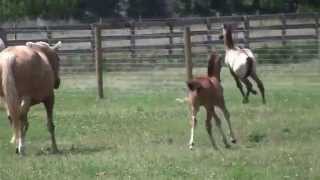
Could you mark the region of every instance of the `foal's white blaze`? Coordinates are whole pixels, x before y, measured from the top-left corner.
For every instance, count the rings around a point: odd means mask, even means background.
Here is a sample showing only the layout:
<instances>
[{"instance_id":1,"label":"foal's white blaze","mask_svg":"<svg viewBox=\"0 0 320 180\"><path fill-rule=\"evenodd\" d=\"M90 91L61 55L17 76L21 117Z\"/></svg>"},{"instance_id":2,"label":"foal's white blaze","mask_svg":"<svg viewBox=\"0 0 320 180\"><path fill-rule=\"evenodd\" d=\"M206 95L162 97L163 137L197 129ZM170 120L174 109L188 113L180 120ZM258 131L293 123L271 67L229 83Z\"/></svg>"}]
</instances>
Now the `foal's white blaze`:
<instances>
[{"instance_id":1,"label":"foal's white blaze","mask_svg":"<svg viewBox=\"0 0 320 180\"><path fill-rule=\"evenodd\" d=\"M253 54L250 49L244 49L237 48L233 49L229 49L226 51L225 62L237 75L237 76L241 78L245 77L246 74L248 70L247 62L247 58L250 57L254 60L254 63L255 65L255 58ZM252 71L255 71L255 66L254 64Z\"/></svg>"}]
</instances>

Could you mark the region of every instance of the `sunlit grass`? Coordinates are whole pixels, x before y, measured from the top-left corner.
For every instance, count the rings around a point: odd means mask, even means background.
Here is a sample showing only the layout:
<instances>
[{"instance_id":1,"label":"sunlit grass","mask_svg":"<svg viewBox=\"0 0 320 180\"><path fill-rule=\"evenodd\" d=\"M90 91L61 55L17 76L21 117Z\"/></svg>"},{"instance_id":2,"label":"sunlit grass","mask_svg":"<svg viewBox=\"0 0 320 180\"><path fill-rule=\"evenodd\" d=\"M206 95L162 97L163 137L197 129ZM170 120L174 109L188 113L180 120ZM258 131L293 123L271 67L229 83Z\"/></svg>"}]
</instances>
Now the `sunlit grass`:
<instances>
[{"instance_id":1,"label":"sunlit grass","mask_svg":"<svg viewBox=\"0 0 320 180\"><path fill-rule=\"evenodd\" d=\"M320 117L320 74L316 66L301 66L293 65L282 67L260 67L260 75L265 83L267 95L267 105L262 105L260 96L251 96L249 104L245 105L241 104L241 96L226 69L222 76L226 102L231 114L231 118L239 143L230 149L224 149L218 131L213 132L223 152L223 155L213 150L204 128L204 111L199 112L199 125L196 131L194 152L186 148L189 136L189 114L187 105L176 102L175 99L186 96L183 69L166 69L162 71L150 71L125 73L121 72L105 73L104 80L106 98L102 100L97 100L94 74L64 76L62 88L57 91L56 98L55 119L57 139L61 154L53 155L47 151L50 146L49 135L46 129L45 116L42 105L33 108L29 116L30 120L30 127L27 137L27 156L22 158L14 155L14 148L9 142L11 131L4 112L1 112L0 130L0 179L61 179L214 179L300 179L319 179L320 165L319 159ZM195 74L205 73L205 69L195 69Z\"/></svg>"}]
</instances>

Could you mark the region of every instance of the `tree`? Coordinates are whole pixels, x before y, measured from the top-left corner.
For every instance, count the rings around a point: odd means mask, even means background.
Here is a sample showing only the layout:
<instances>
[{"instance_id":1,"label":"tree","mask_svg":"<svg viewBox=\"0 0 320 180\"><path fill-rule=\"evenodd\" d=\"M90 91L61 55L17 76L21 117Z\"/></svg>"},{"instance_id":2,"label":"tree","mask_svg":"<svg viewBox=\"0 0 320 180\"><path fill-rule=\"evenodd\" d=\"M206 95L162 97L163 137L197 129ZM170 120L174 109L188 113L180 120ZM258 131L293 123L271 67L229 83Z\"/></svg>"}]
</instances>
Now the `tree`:
<instances>
[{"instance_id":1,"label":"tree","mask_svg":"<svg viewBox=\"0 0 320 180\"><path fill-rule=\"evenodd\" d=\"M147 18L154 18L169 17L170 14L168 5L168 1L164 0L152 0L154 1L146 0L128 0L129 6L127 10L127 13L129 17L140 18L140 17Z\"/></svg>"}]
</instances>

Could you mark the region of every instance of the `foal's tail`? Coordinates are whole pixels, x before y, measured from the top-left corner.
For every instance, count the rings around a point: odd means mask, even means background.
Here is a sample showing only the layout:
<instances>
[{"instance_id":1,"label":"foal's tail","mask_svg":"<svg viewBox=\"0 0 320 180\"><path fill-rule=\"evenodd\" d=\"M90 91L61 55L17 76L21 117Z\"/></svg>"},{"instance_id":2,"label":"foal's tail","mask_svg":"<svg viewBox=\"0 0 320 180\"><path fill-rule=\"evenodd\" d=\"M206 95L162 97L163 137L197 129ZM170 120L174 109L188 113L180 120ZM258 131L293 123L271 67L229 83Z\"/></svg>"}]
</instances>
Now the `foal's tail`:
<instances>
[{"instance_id":1,"label":"foal's tail","mask_svg":"<svg viewBox=\"0 0 320 180\"><path fill-rule=\"evenodd\" d=\"M254 61L252 57L248 57L247 60L246 65L247 63L247 71L245 75L245 79L246 78L250 75L251 75L251 74L253 70L253 65Z\"/></svg>"},{"instance_id":2,"label":"foal's tail","mask_svg":"<svg viewBox=\"0 0 320 180\"><path fill-rule=\"evenodd\" d=\"M1 60L2 62L2 84L4 96L5 104L6 102L7 106L10 116L14 116L13 119L19 118L19 111L20 111L18 94L17 92L14 75L13 72L13 67L15 63L16 56L13 54L8 53L5 55L2 54L2 57L5 57Z\"/></svg>"},{"instance_id":3,"label":"foal's tail","mask_svg":"<svg viewBox=\"0 0 320 180\"><path fill-rule=\"evenodd\" d=\"M207 70L207 74L209 78L214 76L215 74L214 75L215 71L215 68L218 68L214 66L217 66L216 62L219 57L216 51L213 51L211 55L209 57Z\"/></svg>"}]
</instances>

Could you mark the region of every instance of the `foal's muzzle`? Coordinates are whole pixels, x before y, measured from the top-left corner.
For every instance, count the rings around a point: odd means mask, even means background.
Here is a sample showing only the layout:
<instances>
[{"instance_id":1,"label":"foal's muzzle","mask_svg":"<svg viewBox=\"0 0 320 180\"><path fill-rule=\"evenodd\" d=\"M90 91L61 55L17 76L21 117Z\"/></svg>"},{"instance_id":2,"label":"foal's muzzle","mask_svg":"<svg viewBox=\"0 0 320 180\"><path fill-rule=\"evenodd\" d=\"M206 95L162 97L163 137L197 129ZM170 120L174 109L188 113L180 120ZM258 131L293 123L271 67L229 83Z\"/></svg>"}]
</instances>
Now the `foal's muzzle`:
<instances>
[{"instance_id":1,"label":"foal's muzzle","mask_svg":"<svg viewBox=\"0 0 320 180\"><path fill-rule=\"evenodd\" d=\"M60 87L60 78L57 77L54 84L54 88L57 89Z\"/></svg>"}]
</instances>

